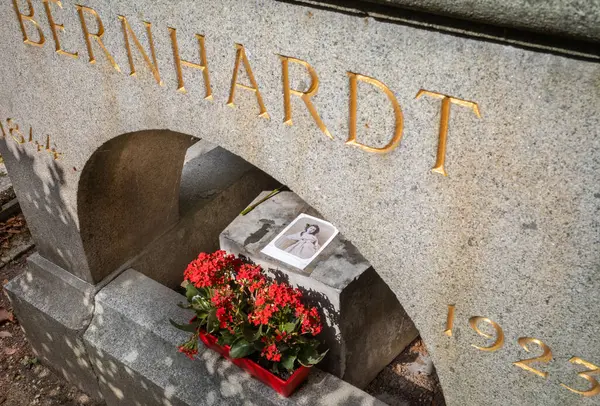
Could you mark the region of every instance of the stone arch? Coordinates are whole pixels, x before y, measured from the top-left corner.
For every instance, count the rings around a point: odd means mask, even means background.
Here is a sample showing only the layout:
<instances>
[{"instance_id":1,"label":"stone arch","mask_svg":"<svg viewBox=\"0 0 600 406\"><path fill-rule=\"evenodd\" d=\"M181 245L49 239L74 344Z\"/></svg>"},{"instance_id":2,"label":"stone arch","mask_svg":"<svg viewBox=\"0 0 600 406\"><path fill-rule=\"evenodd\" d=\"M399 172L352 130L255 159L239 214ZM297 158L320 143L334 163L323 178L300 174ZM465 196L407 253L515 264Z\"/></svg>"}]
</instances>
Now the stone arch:
<instances>
[{"instance_id":1,"label":"stone arch","mask_svg":"<svg viewBox=\"0 0 600 406\"><path fill-rule=\"evenodd\" d=\"M174 254L169 249L159 250L141 262L138 255L149 247L153 250L160 245L165 230L171 228L186 214L181 211L183 207L180 203L180 188L186 152L198 137L168 130L157 130L147 129L119 135L102 144L90 157L84 167L78 185L77 204L82 244L93 280L98 283L115 271L125 269L131 266L142 273L149 262L159 262L165 253ZM387 291L379 293L392 295L387 282L382 280L374 271L368 278L376 278ZM157 272L151 271L149 276L170 287L177 286L160 278L156 278ZM242 156L237 158L251 166ZM235 213L226 224L235 218ZM312 199L306 199L312 205ZM380 308L381 313L387 309Z\"/></svg>"},{"instance_id":2,"label":"stone arch","mask_svg":"<svg viewBox=\"0 0 600 406\"><path fill-rule=\"evenodd\" d=\"M82 242L92 279L97 283L121 266L152 241L166 227L179 219L179 184L186 150L193 142L190 136L167 130L147 130L124 134L111 139L100 146L85 164L79 183L77 198L79 223Z\"/></svg>"}]
</instances>

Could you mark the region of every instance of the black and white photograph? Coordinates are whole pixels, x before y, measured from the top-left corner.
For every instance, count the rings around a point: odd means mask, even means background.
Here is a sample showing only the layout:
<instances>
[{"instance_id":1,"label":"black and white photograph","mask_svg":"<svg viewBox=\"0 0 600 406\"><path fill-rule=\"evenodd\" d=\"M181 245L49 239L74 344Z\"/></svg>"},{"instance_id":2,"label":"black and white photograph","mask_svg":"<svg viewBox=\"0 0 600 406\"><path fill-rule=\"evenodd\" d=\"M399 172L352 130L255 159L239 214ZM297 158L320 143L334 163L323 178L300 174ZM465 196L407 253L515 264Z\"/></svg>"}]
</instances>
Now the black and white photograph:
<instances>
[{"instance_id":1,"label":"black and white photograph","mask_svg":"<svg viewBox=\"0 0 600 406\"><path fill-rule=\"evenodd\" d=\"M262 250L263 253L302 270L329 244L338 233L338 229L330 223L312 216L302 213L295 219Z\"/></svg>"}]
</instances>

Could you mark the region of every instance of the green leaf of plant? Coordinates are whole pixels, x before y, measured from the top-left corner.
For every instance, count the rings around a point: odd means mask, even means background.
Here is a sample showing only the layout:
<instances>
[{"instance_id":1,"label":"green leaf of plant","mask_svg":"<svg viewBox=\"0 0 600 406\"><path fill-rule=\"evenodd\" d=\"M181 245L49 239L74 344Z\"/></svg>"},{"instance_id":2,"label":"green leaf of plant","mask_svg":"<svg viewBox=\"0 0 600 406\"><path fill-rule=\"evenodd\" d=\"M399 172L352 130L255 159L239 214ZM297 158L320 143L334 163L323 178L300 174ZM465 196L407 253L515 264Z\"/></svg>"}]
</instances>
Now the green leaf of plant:
<instances>
[{"instance_id":1,"label":"green leaf of plant","mask_svg":"<svg viewBox=\"0 0 600 406\"><path fill-rule=\"evenodd\" d=\"M291 355L286 355L282 358L281 365L286 368L289 372L292 372L294 368L294 364L296 359L296 355L290 354Z\"/></svg>"},{"instance_id":2,"label":"green leaf of plant","mask_svg":"<svg viewBox=\"0 0 600 406\"><path fill-rule=\"evenodd\" d=\"M243 335L246 340L250 342L256 341L260 336L257 331L256 331L249 326L250 325L244 325L242 331Z\"/></svg>"},{"instance_id":3,"label":"green leaf of plant","mask_svg":"<svg viewBox=\"0 0 600 406\"><path fill-rule=\"evenodd\" d=\"M189 309L193 307L189 304L183 303L178 303L177 306L183 309Z\"/></svg>"},{"instance_id":4,"label":"green leaf of plant","mask_svg":"<svg viewBox=\"0 0 600 406\"><path fill-rule=\"evenodd\" d=\"M318 353L318 351L311 347L310 350L303 352L302 350L298 356L298 360L300 364L306 367L311 367L316 364L320 362L324 358L328 351L328 350L322 353Z\"/></svg>"},{"instance_id":5,"label":"green leaf of plant","mask_svg":"<svg viewBox=\"0 0 600 406\"><path fill-rule=\"evenodd\" d=\"M222 330L219 337L218 342L219 345L230 345L236 340L236 336L228 331L229 330Z\"/></svg>"},{"instance_id":6,"label":"green leaf of plant","mask_svg":"<svg viewBox=\"0 0 600 406\"><path fill-rule=\"evenodd\" d=\"M208 314L207 321L207 332L212 333L218 330L220 324L219 321L216 316L216 309L212 309Z\"/></svg>"},{"instance_id":7,"label":"green leaf of plant","mask_svg":"<svg viewBox=\"0 0 600 406\"><path fill-rule=\"evenodd\" d=\"M213 308L212 304L206 299L200 295L196 295L191 299L192 307L197 310L200 310L208 312L209 311Z\"/></svg>"},{"instance_id":8,"label":"green leaf of plant","mask_svg":"<svg viewBox=\"0 0 600 406\"><path fill-rule=\"evenodd\" d=\"M198 323L194 322L189 324L180 324L170 319L169 318L170 323L175 327L183 331L190 332L195 332L198 327Z\"/></svg>"},{"instance_id":9,"label":"green leaf of plant","mask_svg":"<svg viewBox=\"0 0 600 406\"><path fill-rule=\"evenodd\" d=\"M186 286L186 297L188 300L188 301L192 302L193 297L200 294L193 284L189 283Z\"/></svg>"},{"instance_id":10,"label":"green leaf of plant","mask_svg":"<svg viewBox=\"0 0 600 406\"><path fill-rule=\"evenodd\" d=\"M231 347L230 352L230 357L235 359L236 358L241 358L251 354L255 351L254 343L248 341L242 338L234 343Z\"/></svg>"},{"instance_id":11,"label":"green leaf of plant","mask_svg":"<svg viewBox=\"0 0 600 406\"><path fill-rule=\"evenodd\" d=\"M294 331L296 327L296 323L292 322L291 322L284 324L284 331L290 334Z\"/></svg>"}]
</instances>

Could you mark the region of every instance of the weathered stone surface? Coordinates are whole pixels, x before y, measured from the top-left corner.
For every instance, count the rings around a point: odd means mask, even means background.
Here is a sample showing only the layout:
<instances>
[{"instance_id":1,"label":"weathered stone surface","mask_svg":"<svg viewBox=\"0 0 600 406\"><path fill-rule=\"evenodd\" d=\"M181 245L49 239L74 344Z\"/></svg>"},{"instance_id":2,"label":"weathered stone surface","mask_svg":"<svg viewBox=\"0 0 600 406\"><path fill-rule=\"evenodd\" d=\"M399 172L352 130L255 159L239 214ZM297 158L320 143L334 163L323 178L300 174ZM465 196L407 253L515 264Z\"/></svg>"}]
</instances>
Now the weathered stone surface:
<instances>
[{"instance_id":1,"label":"weathered stone surface","mask_svg":"<svg viewBox=\"0 0 600 406\"><path fill-rule=\"evenodd\" d=\"M19 321L34 352L43 362L65 378L69 382L76 385L91 396L97 399L103 398L93 371L81 337L91 320L94 309L94 287L76 278L69 273L53 264L36 253L29 257L27 271L9 282L5 287L14 310L18 316Z\"/></svg>"},{"instance_id":2,"label":"weathered stone surface","mask_svg":"<svg viewBox=\"0 0 600 406\"><path fill-rule=\"evenodd\" d=\"M492 0L444 0L440 1L430 0L366 0L369 2L409 8L489 24L512 27L557 35L565 35L600 42L600 2L596 0L587 1L571 0L556 0L537 2L514 0L500 2ZM368 9L368 4L364 7Z\"/></svg>"},{"instance_id":3,"label":"weathered stone surface","mask_svg":"<svg viewBox=\"0 0 600 406\"><path fill-rule=\"evenodd\" d=\"M585 391L590 383L575 375L580 369L567 361L574 355L600 366L600 317L599 240L600 116L596 114L600 100L600 64L294 4L272 1L131 1L89 0L81 3L96 9L104 24L103 42L122 70L115 71L95 39L91 41L97 63L90 64L74 1L64 0L62 10L52 3L56 21L66 27L59 35L64 49L81 53L77 60L57 53L41 1L33 1L35 16L47 39L42 48L24 44L12 1L0 2L0 115L7 134L9 116L19 124L26 141L31 126L34 138L44 144L46 134L62 155L59 160L30 142L19 144L8 134L0 144L1 152L41 255L87 281L97 281L98 274L91 274L80 230L82 216L78 202L87 189L79 184L85 164L110 139L136 131L166 129L211 141L243 158L285 184L338 227L374 267L414 321L429 349L449 404L593 405L598 398L583 398L560 386L560 382ZM373 77L388 85L402 107L404 129L401 145L388 154L371 154L343 142L348 138L348 70ZM284 124L281 66L277 53L302 59L313 65L320 79L319 91L311 100L334 140L323 135L299 97L292 96L293 126ZM391 139L395 117L384 93L362 81L359 85L357 141L380 148ZM479 103L481 119L468 108L452 104L446 156L447 178L431 172L438 144L440 101L426 96L414 99L421 88ZM182 66L187 94L179 93L168 27L176 27L182 58L200 63L195 32L204 35L214 101L206 100L201 71ZM243 43L271 120L260 117L254 92L237 87L234 108L227 105L236 53L234 43ZM131 77L119 14L128 18L144 49L149 50L143 22L150 20L163 87L158 85L133 42L131 46L137 74ZM537 367L550 373L547 380L513 365L516 360L539 355L526 353L516 342L526 336L536 337L551 346L554 361ZM470 328L466 320L479 314L500 324L506 336L502 349L486 353L470 346L490 344ZM305 91L311 79L301 65L290 64L290 86ZM444 335L447 304L457 305L452 338ZM165 156L156 165L181 165L181 161ZM35 26L24 21L33 41L37 41ZM87 12L91 33L97 32L93 16ZM242 73L239 82L250 84ZM28 6L17 1L25 14Z\"/></svg>"},{"instance_id":4,"label":"weathered stone surface","mask_svg":"<svg viewBox=\"0 0 600 406\"><path fill-rule=\"evenodd\" d=\"M94 318L84 337L88 349L104 395L109 406L139 404L151 406L156 405L300 405L314 406L321 405L383 406L383 404L360 390L324 372L313 370L306 384L295 394L287 399L282 398L273 391L212 351L201 348L196 360L192 361L177 351L177 346L185 340L187 335L170 325L169 318L183 323L189 319L190 312L179 308L175 305L185 299L182 296L130 268L97 294Z\"/></svg>"},{"instance_id":5,"label":"weathered stone surface","mask_svg":"<svg viewBox=\"0 0 600 406\"><path fill-rule=\"evenodd\" d=\"M173 226L166 229L163 234L147 245L141 254L131 262L131 266L160 283L173 288L181 284L184 270L189 262L201 252L213 252L219 248L219 234L252 200L260 191L266 188L273 189L279 185L276 181L244 160L221 148L217 147L192 159L184 165L179 193L179 203L180 219Z\"/></svg>"},{"instance_id":6,"label":"weathered stone surface","mask_svg":"<svg viewBox=\"0 0 600 406\"><path fill-rule=\"evenodd\" d=\"M321 368L360 388L364 387L418 335L416 328L393 293L354 246L340 234L302 271L262 253L260 251L302 212L319 218L323 217L294 193L285 191L278 194L258 206L246 215L237 217L220 235L220 247L228 252L244 256L259 264L274 278L299 287L304 293L306 301L321 310L324 324L323 332L318 337L325 342L329 351L325 359L319 364ZM270 193L266 191L255 198L254 204Z\"/></svg>"}]
</instances>

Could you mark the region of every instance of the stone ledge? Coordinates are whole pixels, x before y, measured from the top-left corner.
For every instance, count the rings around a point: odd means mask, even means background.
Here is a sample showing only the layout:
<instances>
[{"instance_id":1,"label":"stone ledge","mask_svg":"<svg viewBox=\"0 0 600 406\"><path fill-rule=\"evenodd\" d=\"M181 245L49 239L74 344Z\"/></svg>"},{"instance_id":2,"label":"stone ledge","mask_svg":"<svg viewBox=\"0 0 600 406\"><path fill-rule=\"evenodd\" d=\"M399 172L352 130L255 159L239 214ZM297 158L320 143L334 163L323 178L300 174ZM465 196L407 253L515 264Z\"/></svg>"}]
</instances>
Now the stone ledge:
<instances>
[{"instance_id":1,"label":"stone ledge","mask_svg":"<svg viewBox=\"0 0 600 406\"><path fill-rule=\"evenodd\" d=\"M229 362L210 350L202 350L194 361L177 352L176 346L186 339L186 333L174 329L169 322L170 317L181 323L189 318L190 312L179 308L175 305L183 300L182 296L132 269L125 272L100 291L96 297L96 310L91 325L83 337L95 370L99 378L101 389L108 405L241 405L353 405L378 406L384 404L355 387L319 370L315 369L305 384L290 398L285 399Z\"/></svg>"},{"instance_id":2,"label":"stone ledge","mask_svg":"<svg viewBox=\"0 0 600 406\"><path fill-rule=\"evenodd\" d=\"M492 0L362 0L351 2L336 0L301 0L302 2L314 4L322 3L335 4L344 9L349 8L361 9L370 14L369 10L379 5L389 6L400 9L407 9L502 27L508 27L550 35L563 36L595 42L600 42L600 4L597 0L587 2L556 0L531 2L518 0L506 0L501 2Z\"/></svg>"},{"instance_id":3,"label":"stone ledge","mask_svg":"<svg viewBox=\"0 0 600 406\"><path fill-rule=\"evenodd\" d=\"M91 368L81 337L93 316L95 287L77 278L70 273L44 258L36 252L28 258L28 267L25 272L12 280L5 287L14 310L34 352L43 362L76 386L96 399L102 399L96 377Z\"/></svg>"}]
</instances>

